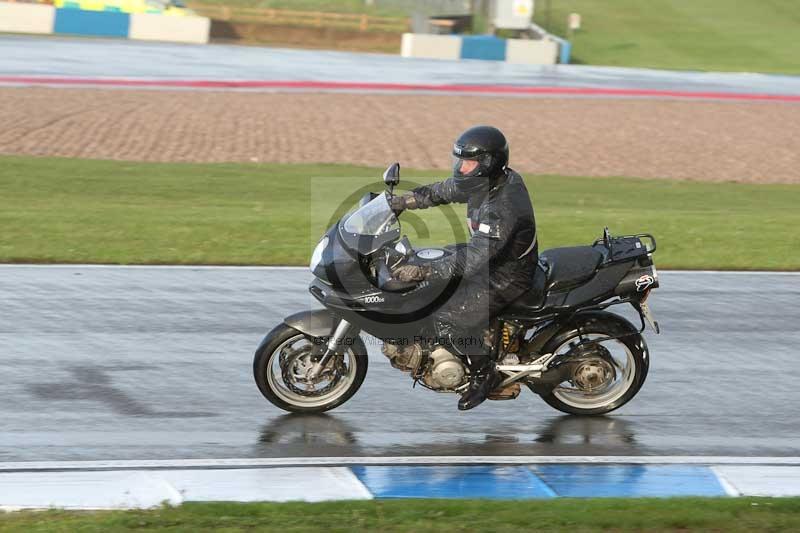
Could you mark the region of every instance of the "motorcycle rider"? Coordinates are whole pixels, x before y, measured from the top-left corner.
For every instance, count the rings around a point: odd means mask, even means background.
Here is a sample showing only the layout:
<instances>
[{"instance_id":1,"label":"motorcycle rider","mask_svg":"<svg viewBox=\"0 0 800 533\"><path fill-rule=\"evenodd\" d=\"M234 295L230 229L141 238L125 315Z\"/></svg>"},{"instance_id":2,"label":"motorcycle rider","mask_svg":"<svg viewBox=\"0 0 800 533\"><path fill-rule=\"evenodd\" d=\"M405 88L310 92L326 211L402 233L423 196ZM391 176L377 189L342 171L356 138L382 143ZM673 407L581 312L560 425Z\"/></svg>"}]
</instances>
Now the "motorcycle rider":
<instances>
[{"instance_id":1,"label":"motorcycle rider","mask_svg":"<svg viewBox=\"0 0 800 533\"><path fill-rule=\"evenodd\" d=\"M521 176L508 167L509 149L505 136L497 128L479 125L463 132L453 146L453 176L443 181L416 188L406 194L392 198L392 208L397 212L407 209L422 209L450 203L466 203L471 238L467 244L456 246L455 253L423 266L407 264L393 270L393 277L402 281L422 281L428 279L449 279L460 277L461 281L453 295L435 314L437 336L448 339L451 350L467 362L472 382L459 400L458 409L465 410L473 408L485 401L489 393L503 381L492 358L492 349L484 342L484 333L502 309L531 288L534 270L538 260L538 246L534 213L527 189Z\"/></svg>"}]
</instances>

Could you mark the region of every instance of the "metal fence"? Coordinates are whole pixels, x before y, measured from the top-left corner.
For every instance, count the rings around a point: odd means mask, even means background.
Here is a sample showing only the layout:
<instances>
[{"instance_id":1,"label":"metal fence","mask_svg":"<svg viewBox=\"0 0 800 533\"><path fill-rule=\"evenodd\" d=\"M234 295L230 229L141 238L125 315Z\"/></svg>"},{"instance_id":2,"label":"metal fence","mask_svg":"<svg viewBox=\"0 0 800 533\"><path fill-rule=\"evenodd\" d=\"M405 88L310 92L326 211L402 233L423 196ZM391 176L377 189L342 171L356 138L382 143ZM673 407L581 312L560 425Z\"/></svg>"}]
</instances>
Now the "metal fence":
<instances>
[{"instance_id":1,"label":"metal fence","mask_svg":"<svg viewBox=\"0 0 800 533\"><path fill-rule=\"evenodd\" d=\"M321 27L365 31L403 32L409 30L409 19L402 17L385 17L362 14L353 14L286 10L222 6L202 4L189 4L191 8L200 15L217 20L263 24L304 26L311 27Z\"/></svg>"},{"instance_id":2,"label":"metal fence","mask_svg":"<svg viewBox=\"0 0 800 533\"><path fill-rule=\"evenodd\" d=\"M189 7L201 15L218 20L265 24L328 27L366 31L401 32L411 30L424 33L430 31L428 17L440 15L469 15L473 7L479 8L486 0L364 0L366 5L371 5L379 8L383 11L406 15L393 17L371 15L291 10L190 3Z\"/></svg>"}]
</instances>

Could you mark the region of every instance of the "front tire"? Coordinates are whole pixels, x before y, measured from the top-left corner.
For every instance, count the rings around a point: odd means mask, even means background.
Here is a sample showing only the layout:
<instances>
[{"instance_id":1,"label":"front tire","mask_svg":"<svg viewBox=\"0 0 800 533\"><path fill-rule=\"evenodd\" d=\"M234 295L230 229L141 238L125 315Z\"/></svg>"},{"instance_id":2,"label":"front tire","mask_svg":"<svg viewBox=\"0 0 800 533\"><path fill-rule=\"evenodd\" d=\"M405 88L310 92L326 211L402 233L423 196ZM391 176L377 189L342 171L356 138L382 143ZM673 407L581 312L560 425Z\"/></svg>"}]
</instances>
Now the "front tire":
<instances>
[{"instance_id":1,"label":"front tire","mask_svg":"<svg viewBox=\"0 0 800 533\"><path fill-rule=\"evenodd\" d=\"M575 324L566 328L554 336L543 349L543 353L565 354L582 342L596 340L609 339L598 344L606 349L602 357L595 358L587 357L585 374L577 379L559 384L548 394L543 394L542 399L552 407L565 413L576 415L602 415L618 409L627 403L638 393L645 381L649 370L649 356L647 346L643 338L634 327L622 318L610 313L598 313L589 315ZM581 389L579 378L607 371L610 366L615 379L596 390L586 390L586 382ZM608 365L604 365L603 361L609 362L609 354L612 361ZM592 367L593 362L597 368Z\"/></svg>"},{"instance_id":2,"label":"front tire","mask_svg":"<svg viewBox=\"0 0 800 533\"><path fill-rule=\"evenodd\" d=\"M355 394L365 379L368 366L368 354L363 341L357 336L350 338L342 354L332 358L317 380L310 382L303 376L315 358L325 351L325 344L282 323L272 330L261 343L255 354L253 368L255 381L263 396L277 407L290 412L303 413L321 413L335 408L343 404Z\"/></svg>"}]
</instances>

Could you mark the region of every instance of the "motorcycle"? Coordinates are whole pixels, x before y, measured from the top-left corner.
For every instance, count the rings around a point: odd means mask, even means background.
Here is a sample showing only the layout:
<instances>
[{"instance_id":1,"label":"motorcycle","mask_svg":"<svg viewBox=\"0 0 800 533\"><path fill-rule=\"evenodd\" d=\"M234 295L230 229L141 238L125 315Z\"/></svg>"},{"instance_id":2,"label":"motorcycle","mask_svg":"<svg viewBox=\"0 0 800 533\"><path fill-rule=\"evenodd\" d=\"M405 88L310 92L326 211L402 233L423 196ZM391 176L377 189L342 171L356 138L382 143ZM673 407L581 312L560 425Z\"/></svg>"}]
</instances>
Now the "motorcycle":
<instances>
[{"instance_id":1,"label":"motorcycle","mask_svg":"<svg viewBox=\"0 0 800 533\"><path fill-rule=\"evenodd\" d=\"M368 366L368 355L361 331L382 342L382 351L392 366L410 375L419 385L438 392L461 393L469 386L469 370L444 339L436 337L432 313L446 300L461 280L405 282L392 278L392 270L405 263L421 265L455 253L456 247L414 249L407 236L401 236L400 216L391 209L391 197L400 180L400 166L396 162L384 172L385 193L366 193L358 207L329 228L312 253L310 268L315 277L308 290L324 307L291 315L264 337L256 351L253 366L255 380L261 393L274 405L289 412L318 413L339 407L355 394L364 381ZM480 336L490 347L503 380L488 398L495 400L517 399L523 384L556 410L575 415L602 415L623 406L635 396L646 380L650 355L643 334L647 323L660 334L646 302L652 290L659 287L658 274L652 257L657 245L651 234L612 237L607 227L592 245L550 249L541 253L539 263L531 274L534 288L510 304ZM642 324L638 327L607 308L628 303L638 312Z\"/></svg>"}]
</instances>

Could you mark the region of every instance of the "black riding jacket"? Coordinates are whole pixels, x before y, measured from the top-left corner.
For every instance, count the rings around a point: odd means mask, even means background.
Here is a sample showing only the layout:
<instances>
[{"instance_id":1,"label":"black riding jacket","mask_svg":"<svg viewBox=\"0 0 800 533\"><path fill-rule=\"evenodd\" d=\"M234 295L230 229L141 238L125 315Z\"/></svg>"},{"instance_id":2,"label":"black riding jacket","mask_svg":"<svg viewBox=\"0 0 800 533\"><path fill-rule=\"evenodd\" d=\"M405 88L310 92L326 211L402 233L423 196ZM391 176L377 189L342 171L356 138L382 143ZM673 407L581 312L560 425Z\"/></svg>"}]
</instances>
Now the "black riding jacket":
<instances>
[{"instance_id":1,"label":"black riding jacket","mask_svg":"<svg viewBox=\"0 0 800 533\"><path fill-rule=\"evenodd\" d=\"M435 278L449 278L460 276L467 279L479 276L489 278L484 279L492 290L507 293L523 292L531 287L535 267L538 260L538 245L534 212L527 189L521 176L508 168L489 191L469 194L459 192L452 178L412 190L417 208L422 208L451 203L467 203L467 215L472 237L466 246L459 247L455 253L433 262L431 276Z\"/></svg>"}]
</instances>

